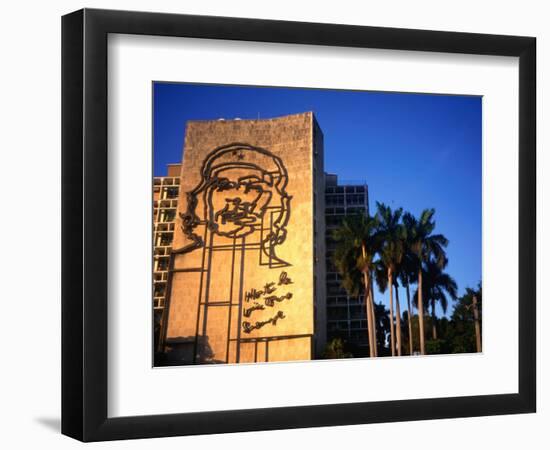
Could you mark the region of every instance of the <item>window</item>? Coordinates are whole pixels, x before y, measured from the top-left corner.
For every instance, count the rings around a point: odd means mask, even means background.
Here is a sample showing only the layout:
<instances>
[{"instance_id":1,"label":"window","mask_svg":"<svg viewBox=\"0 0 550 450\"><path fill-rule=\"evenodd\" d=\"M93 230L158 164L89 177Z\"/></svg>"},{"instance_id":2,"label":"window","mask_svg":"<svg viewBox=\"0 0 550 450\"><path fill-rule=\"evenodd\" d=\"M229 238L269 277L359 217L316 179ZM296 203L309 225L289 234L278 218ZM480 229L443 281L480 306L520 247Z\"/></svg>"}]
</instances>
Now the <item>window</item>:
<instances>
[{"instance_id":1,"label":"window","mask_svg":"<svg viewBox=\"0 0 550 450\"><path fill-rule=\"evenodd\" d=\"M157 270L160 271L164 271L168 270L168 259L166 258L162 258L158 260L157 266Z\"/></svg>"},{"instance_id":2,"label":"window","mask_svg":"<svg viewBox=\"0 0 550 450\"><path fill-rule=\"evenodd\" d=\"M326 204L331 206L336 205L344 205L344 196L342 195L327 195L326 198Z\"/></svg>"},{"instance_id":3,"label":"window","mask_svg":"<svg viewBox=\"0 0 550 450\"><path fill-rule=\"evenodd\" d=\"M173 238L172 237L172 233L161 233L160 236L159 245L162 246L170 246L172 243Z\"/></svg>"},{"instance_id":4,"label":"window","mask_svg":"<svg viewBox=\"0 0 550 450\"><path fill-rule=\"evenodd\" d=\"M168 187L166 188L165 189L165 194L164 198L169 199L175 199L178 197L179 189L176 187Z\"/></svg>"},{"instance_id":5,"label":"window","mask_svg":"<svg viewBox=\"0 0 550 450\"><path fill-rule=\"evenodd\" d=\"M155 284L154 295L154 297L163 297L165 294L165 288L166 288L165 284Z\"/></svg>"},{"instance_id":6,"label":"window","mask_svg":"<svg viewBox=\"0 0 550 450\"><path fill-rule=\"evenodd\" d=\"M175 219L176 213L175 209L172 209L164 211L164 222L173 222Z\"/></svg>"},{"instance_id":7,"label":"window","mask_svg":"<svg viewBox=\"0 0 550 450\"><path fill-rule=\"evenodd\" d=\"M358 194L347 195L347 203L350 204L356 205L363 204L365 199L364 195Z\"/></svg>"}]
</instances>

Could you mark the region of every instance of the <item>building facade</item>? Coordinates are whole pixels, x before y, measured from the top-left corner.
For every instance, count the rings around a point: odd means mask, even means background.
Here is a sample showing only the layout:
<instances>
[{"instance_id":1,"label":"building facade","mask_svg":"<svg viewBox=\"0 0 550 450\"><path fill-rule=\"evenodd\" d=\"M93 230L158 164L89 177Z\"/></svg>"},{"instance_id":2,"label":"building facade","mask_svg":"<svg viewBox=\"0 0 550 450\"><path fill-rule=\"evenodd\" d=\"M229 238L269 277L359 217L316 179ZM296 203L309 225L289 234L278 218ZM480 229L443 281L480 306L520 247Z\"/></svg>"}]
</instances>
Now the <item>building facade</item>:
<instances>
[{"instance_id":1,"label":"building facade","mask_svg":"<svg viewBox=\"0 0 550 450\"><path fill-rule=\"evenodd\" d=\"M364 296L350 297L341 286L341 277L337 272L332 261L335 245L330 233L340 225L347 215L368 214L369 210L368 188L366 183L358 184L339 184L337 175L331 174L325 174L325 194L326 252L326 288L327 318L327 339L340 337L352 344L361 347L368 346L368 341L366 311Z\"/></svg>"},{"instance_id":2,"label":"building facade","mask_svg":"<svg viewBox=\"0 0 550 450\"><path fill-rule=\"evenodd\" d=\"M262 362L313 359L326 344L324 176L323 136L312 112L272 119L243 120L191 121L187 123L177 199L175 203L176 215L168 214L169 222L161 222L155 229L155 257L155 276L161 278L155 285L155 302L165 305L160 334L160 345L169 364ZM168 233L173 237L169 251L158 243L169 243ZM164 185L162 181L159 185L160 193Z\"/></svg>"},{"instance_id":3,"label":"building facade","mask_svg":"<svg viewBox=\"0 0 550 450\"><path fill-rule=\"evenodd\" d=\"M165 308L168 277L168 271L176 219L176 215L179 192L181 164L169 164L167 168L167 175L163 177L153 177L153 306L155 322L155 341L158 345L158 335Z\"/></svg>"}]
</instances>

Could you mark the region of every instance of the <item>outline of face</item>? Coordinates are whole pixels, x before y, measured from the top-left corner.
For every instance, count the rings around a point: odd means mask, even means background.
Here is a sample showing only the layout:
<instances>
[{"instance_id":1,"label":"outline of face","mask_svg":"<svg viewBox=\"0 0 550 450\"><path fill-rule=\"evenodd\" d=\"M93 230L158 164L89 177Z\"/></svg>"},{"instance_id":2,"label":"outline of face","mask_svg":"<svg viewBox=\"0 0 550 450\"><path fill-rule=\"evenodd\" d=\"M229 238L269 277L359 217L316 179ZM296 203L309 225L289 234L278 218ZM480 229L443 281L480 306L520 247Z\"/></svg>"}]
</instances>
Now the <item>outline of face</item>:
<instances>
[{"instance_id":1,"label":"outline of face","mask_svg":"<svg viewBox=\"0 0 550 450\"><path fill-rule=\"evenodd\" d=\"M276 255L275 249L285 241L287 233L286 229L290 216L290 202L292 198L286 191L288 180L287 170L281 158L263 148L243 143L232 143L215 148L204 159L201 170L201 181L194 189L185 193L187 201L187 210L179 214L182 221L181 226L184 234L190 242L179 248L172 249L173 255L190 252L205 245L204 238L195 231L199 225L205 225L212 233L230 238L241 238L254 232L257 219L262 219L268 210L273 212L269 222L269 231L261 236L260 249L270 267L285 267L291 265ZM234 170L247 173L234 180L229 177L217 177L221 173ZM247 199L244 203L241 197L227 195L229 190L236 190L247 195ZM221 230L218 224L219 218L223 227L239 222L237 227L226 231ZM221 203L216 199L212 202L212 190L223 195Z\"/></svg>"},{"instance_id":2,"label":"outline of face","mask_svg":"<svg viewBox=\"0 0 550 450\"><path fill-rule=\"evenodd\" d=\"M272 178L260 170L256 170L246 175L242 175L244 169L236 167L218 171L206 193L208 225L211 230L221 235L232 238L243 237L256 231L255 227L263 218L272 198Z\"/></svg>"}]
</instances>

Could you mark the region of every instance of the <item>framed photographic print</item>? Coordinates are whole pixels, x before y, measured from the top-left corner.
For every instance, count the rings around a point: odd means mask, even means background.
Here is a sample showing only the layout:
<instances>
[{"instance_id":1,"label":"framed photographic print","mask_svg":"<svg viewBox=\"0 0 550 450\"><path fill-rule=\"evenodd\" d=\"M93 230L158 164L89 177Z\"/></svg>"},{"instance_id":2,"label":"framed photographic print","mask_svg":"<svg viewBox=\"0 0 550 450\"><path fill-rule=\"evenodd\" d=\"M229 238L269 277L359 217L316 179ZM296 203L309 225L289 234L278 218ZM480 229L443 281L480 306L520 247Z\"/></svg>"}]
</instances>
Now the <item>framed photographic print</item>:
<instances>
[{"instance_id":1,"label":"framed photographic print","mask_svg":"<svg viewBox=\"0 0 550 450\"><path fill-rule=\"evenodd\" d=\"M62 433L84 441L154 437L535 412L536 396L535 288L536 38L323 24L85 9L62 17L62 172L63 178Z\"/></svg>"}]
</instances>

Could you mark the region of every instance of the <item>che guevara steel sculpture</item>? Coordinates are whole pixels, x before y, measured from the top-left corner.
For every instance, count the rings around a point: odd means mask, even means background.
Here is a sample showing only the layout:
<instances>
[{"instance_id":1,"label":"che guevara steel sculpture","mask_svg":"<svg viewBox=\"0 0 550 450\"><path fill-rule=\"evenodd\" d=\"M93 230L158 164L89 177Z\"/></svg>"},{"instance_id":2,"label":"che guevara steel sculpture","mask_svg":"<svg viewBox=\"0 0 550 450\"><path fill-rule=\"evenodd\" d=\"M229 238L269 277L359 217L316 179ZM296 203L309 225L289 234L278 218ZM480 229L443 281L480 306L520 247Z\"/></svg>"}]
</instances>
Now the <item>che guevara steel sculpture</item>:
<instances>
[{"instance_id":1,"label":"che guevara steel sculpture","mask_svg":"<svg viewBox=\"0 0 550 450\"><path fill-rule=\"evenodd\" d=\"M284 267L290 265L276 255L276 248L285 241L287 233L286 227L290 217L290 206L291 198L286 191L288 180L288 173L281 159L265 149L245 144L236 143L217 148L207 155L202 165L200 183L191 191L186 193L187 206L186 211L180 214L183 233L192 242L181 248L172 250L173 254L190 252L205 245L202 238L195 232L198 225L205 225L212 233L230 238L240 238L250 235L256 231L261 231L260 249L270 267ZM261 224L268 219L269 214L269 230L264 233Z\"/></svg>"},{"instance_id":2,"label":"che guevara steel sculpture","mask_svg":"<svg viewBox=\"0 0 550 450\"><path fill-rule=\"evenodd\" d=\"M231 332L227 332L227 341L236 335L237 342L241 342L241 332L249 336L269 323L273 326L286 317L281 307L293 297L286 286L293 283L285 269L292 264L277 255L277 248L285 242L291 209L291 197L287 192L288 174L282 159L266 149L242 143L235 143L219 147L210 152L202 162L199 183L191 190L186 192L186 207L180 214L182 233L188 239L184 246L172 250L173 256L188 254L201 249L208 250L209 258L202 258L201 273L208 273L204 295L199 291L199 304L204 305L203 312L197 319L197 325L193 360L202 359L199 340L209 336L212 331L207 324L209 318L208 309L213 306L211 298L213 294L209 286L215 286L216 298L228 298L229 310L228 326L232 328L231 307L238 306L239 311L238 328ZM232 275L231 279L239 280L237 305L232 287L221 287L212 268L212 255L227 255L227 251L231 252L224 265ZM269 279L264 282L272 287L257 286L245 288L245 263L253 271L252 259L244 258L244 254L259 255L258 264ZM228 363L230 347L228 342L224 358ZM237 345L235 360L239 362L239 345ZM270 275L270 269L276 269L277 273ZM275 283L270 283L272 277L279 280ZM237 258L242 261L236 265Z\"/></svg>"}]
</instances>

